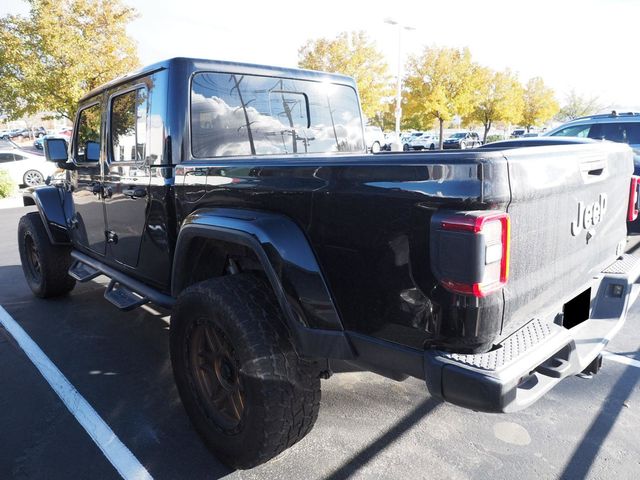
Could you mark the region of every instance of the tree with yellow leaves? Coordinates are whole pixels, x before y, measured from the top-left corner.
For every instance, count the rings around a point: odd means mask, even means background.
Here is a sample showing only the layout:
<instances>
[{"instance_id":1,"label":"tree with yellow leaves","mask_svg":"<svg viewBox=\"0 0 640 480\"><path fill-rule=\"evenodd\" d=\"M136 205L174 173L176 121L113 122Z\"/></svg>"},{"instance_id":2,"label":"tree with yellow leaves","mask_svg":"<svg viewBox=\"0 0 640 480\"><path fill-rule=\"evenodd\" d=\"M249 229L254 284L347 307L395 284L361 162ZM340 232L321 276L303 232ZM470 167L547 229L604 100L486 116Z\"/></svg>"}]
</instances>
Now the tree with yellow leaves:
<instances>
[{"instance_id":1,"label":"tree with yellow leaves","mask_svg":"<svg viewBox=\"0 0 640 480\"><path fill-rule=\"evenodd\" d=\"M125 28L136 15L135 10L122 4L120 0L27 0L31 11L25 16L7 15L0 19L0 110L14 119L40 111L50 111L62 117L73 119L79 98L94 88L137 67L138 61L135 42L128 37Z\"/></svg>"},{"instance_id":2,"label":"tree with yellow leaves","mask_svg":"<svg viewBox=\"0 0 640 480\"><path fill-rule=\"evenodd\" d=\"M410 57L407 65L405 82L406 92L404 108L412 123L420 125L424 128L435 119L439 122L440 144L438 148L442 149L444 123L453 119L456 115L465 116L471 112L477 103L478 79L477 71L479 67L472 61L470 52L467 48L463 49L426 47L421 54Z\"/></svg>"},{"instance_id":3,"label":"tree with yellow leaves","mask_svg":"<svg viewBox=\"0 0 640 480\"><path fill-rule=\"evenodd\" d=\"M299 67L308 69L348 75L355 79L359 92L363 113L371 120L379 119L387 107L382 100L392 94L387 64L382 60L383 56L373 43L363 31L358 32L342 32L334 39L321 38L309 41L299 49Z\"/></svg>"},{"instance_id":4,"label":"tree with yellow leaves","mask_svg":"<svg viewBox=\"0 0 640 480\"><path fill-rule=\"evenodd\" d=\"M545 123L551 119L559 111L560 107L554 96L554 91L545 85L541 77L533 77L527 83L524 90L523 99L524 105L520 123L529 131L532 126L540 125Z\"/></svg>"},{"instance_id":5,"label":"tree with yellow leaves","mask_svg":"<svg viewBox=\"0 0 640 480\"><path fill-rule=\"evenodd\" d=\"M495 72L488 68L482 67L476 70L478 88L477 95L478 102L469 116L466 120L476 121L482 124L484 128L483 142L485 142L489 131L495 122L517 123L522 116L524 105L524 91L522 86L515 75L508 70L501 72Z\"/></svg>"}]
</instances>

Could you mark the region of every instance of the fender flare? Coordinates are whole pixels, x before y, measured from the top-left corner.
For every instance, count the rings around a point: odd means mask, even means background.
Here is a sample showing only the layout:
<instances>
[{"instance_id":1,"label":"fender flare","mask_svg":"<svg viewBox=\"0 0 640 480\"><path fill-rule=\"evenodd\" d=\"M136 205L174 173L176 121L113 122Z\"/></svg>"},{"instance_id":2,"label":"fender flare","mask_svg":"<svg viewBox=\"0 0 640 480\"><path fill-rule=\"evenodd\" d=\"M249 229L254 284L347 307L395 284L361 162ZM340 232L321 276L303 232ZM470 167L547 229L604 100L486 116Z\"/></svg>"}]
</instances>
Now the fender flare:
<instances>
[{"instance_id":1,"label":"fender flare","mask_svg":"<svg viewBox=\"0 0 640 480\"><path fill-rule=\"evenodd\" d=\"M24 206L36 204L50 242L55 245L70 245L71 243L67 223L67 219L72 217L73 213L73 200L70 192L64 190L53 186L42 186L27 190L23 194L23 202Z\"/></svg>"},{"instance_id":2,"label":"fender flare","mask_svg":"<svg viewBox=\"0 0 640 480\"><path fill-rule=\"evenodd\" d=\"M185 270L180 267L188 262L189 244L194 238L205 238L238 244L251 249L259 260L276 296L298 353L309 357L350 359L355 358L355 353L344 331L342 323L319 266L307 239L299 227L288 217L268 212L220 208L200 209L189 215L183 222L177 241L172 270L171 293L175 298L186 285L187 280Z\"/></svg>"}]
</instances>

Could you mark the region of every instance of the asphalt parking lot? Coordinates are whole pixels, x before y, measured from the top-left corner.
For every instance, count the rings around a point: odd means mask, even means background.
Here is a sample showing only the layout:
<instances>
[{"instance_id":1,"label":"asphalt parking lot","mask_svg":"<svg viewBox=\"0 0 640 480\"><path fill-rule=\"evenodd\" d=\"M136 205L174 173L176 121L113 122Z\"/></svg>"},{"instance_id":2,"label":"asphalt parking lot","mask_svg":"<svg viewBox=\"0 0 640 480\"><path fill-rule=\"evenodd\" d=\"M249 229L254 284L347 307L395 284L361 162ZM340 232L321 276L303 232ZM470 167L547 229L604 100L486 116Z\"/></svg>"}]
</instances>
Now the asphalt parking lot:
<instances>
[{"instance_id":1,"label":"asphalt parking lot","mask_svg":"<svg viewBox=\"0 0 640 480\"><path fill-rule=\"evenodd\" d=\"M122 313L103 300L104 283L99 280L80 285L66 298L43 301L32 296L23 278L16 243L18 219L28 208L0 209L0 303L92 407L153 478L310 479L377 478L518 479L640 478L640 362L640 304L634 305L624 327L607 349L618 357L607 358L602 372L591 379L568 378L530 409L511 415L480 414L433 400L427 394L422 381L412 379L399 383L371 374L341 374L323 382L322 406L316 427L303 441L268 463L250 471L231 472L204 448L184 413L173 382L168 356L168 313L154 308ZM8 332L0 329L0 478L93 478L119 478L119 474Z\"/></svg>"}]
</instances>

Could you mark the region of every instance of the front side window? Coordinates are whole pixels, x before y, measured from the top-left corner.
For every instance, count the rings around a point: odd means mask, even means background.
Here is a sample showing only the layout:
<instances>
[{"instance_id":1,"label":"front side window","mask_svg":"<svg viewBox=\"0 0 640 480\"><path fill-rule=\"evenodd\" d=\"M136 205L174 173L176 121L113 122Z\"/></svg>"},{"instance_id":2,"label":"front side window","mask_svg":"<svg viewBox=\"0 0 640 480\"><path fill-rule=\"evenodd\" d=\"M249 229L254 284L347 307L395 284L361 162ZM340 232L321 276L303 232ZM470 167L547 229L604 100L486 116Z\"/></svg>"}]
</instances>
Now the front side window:
<instances>
[{"instance_id":1,"label":"front side window","mask_svg":"<svg viewBox=\"0 0 640 480\"><path fill-rule=\"evenodd\" d=\"M76 132L75 150L74 155L77 162L84 162L97 160L94 156L94 152L99 152L100 148L101 130L101 109L99 104L95 104L86 108L80 112ZM87 156L87 151L90 154Z\"/></svg>"},{"instance_id":2,"label":"front side window","mask_svg":"<svg viewBox=\"0 0 640 480\"><path fill-rule=\"evenodd\" d=\"M308 81L248 75L203 72L193 76L191 92L191 139L193 156L198 158L228 156L263 155L281 155L307 153L363 152L364 144L359 104L355 90L347 86Z\"/></svg>"},{"instance_id":3,"label":"front side window","mask_svg":"<svg viewBox=\"0 0 640 480\"><path fill-rule=\"evenodd\" d=\"M0 153L0 163L4 163L13 162L14 160L14 154L10 153Z\"/></svg>"},{"instance_id":4,"label":"front side window","mask_svg":"<svg viewBox=\"0 0 640 480\"><path fill-rule=\"evenodd\" d=\"M118 162L143 162L146 157L147 106L147 98L146 89L140 88L114 97L111 102L110 115L111 153L112 160Z\"/></svg>"},{"instance_id":5,"label":"front side window","mask_svg":"<svg viewBox=\"0 0 640 480\"><path fill-rule=\"evenodd\" d=\"M553 136L561 136L578 137L585 138L589 136L589 132L592 126L590 125L575 125L573 126L566 127L550 135Z\"/></svg>"}]
</instances>

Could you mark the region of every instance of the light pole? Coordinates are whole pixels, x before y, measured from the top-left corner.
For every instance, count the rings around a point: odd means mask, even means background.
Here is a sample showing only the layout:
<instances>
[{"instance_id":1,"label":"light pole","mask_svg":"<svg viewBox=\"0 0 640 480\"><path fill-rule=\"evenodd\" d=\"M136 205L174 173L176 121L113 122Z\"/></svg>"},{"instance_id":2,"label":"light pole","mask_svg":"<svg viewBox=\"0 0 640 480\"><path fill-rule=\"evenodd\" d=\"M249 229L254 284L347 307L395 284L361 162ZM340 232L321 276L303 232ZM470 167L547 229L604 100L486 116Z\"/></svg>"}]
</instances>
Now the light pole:
<instances>
[{"instance_id":1,"label":"light pole","mask_svg":"<svg viewBox=\"0 0 640 480\"><path fill-rule=\"evenodd\" d=\"M396 141L391 143L391 150L396 151L401 150L402 146L400 140L400 127L402 111L401 107L402 93L402 30L415 30L415 28L410 26L402 25L398 22L390 18L385 18L384 23L397 26L398 34L398 56L397 75L396 96L395 119L395 131Z\"/></svg>"}]
</instances>

